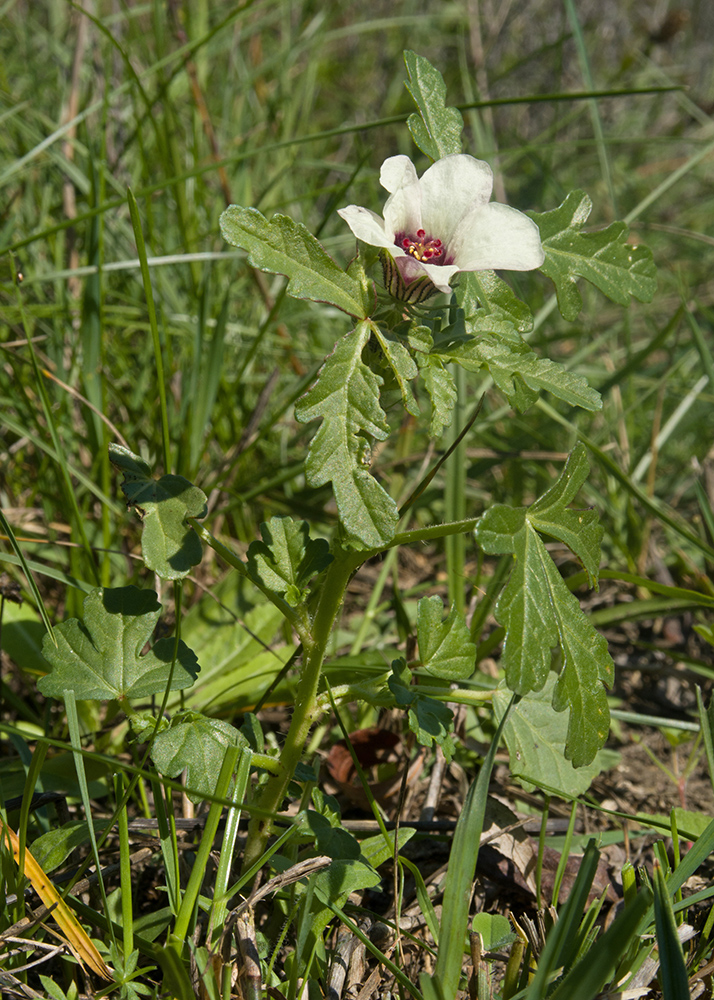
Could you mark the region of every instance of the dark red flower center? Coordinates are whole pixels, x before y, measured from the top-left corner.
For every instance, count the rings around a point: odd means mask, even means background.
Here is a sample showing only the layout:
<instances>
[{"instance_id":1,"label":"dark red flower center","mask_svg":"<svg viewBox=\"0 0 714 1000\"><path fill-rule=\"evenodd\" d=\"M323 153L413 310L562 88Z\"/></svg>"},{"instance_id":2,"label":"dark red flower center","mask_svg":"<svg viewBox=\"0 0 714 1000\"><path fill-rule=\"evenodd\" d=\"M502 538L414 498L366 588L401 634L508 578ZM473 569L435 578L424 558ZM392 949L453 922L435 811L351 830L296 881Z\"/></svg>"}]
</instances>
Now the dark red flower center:
<instances>
[{"instance_id":1,"label":"dark red flower center","mask_svg":"<svg viewBox=\"0 0 714 1000\"><path fill-rule=\"evenodd\" d=\"M441 263L440 259L444 254L444 247L440 239L428 237L424 229L418 229L414 237L404 234L399 234L395 240L395 244L417 260L426 263Z\"/></svg>"}]
</instances>

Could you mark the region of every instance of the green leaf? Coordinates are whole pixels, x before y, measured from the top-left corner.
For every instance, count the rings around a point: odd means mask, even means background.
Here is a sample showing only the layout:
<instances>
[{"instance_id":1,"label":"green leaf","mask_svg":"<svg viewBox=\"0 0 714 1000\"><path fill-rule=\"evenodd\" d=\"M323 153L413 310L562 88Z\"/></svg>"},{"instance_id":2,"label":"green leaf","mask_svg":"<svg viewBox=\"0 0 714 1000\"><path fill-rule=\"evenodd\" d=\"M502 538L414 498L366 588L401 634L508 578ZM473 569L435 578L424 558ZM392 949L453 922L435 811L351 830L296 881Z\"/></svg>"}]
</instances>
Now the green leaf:
<instances>
[{"instance_id":1,"label":"green leaf","mask_svg":"<svg viewBox=\"0 0 714 1000\"><path fill-rule=\"evenodd\" d=\"M310 485L317 487L332 481L335 498L342 523L350 535L367 547L378 547L391 541L399 518L396 504L368 471L370 446L368 438L385 441L389 431L379 400L379 388L383 381L362 361L361 355L370 335L370 325L365 322L338 341L332 353L327 357L316 382L297 402L294 415L301 423L322 417L322 423L311 444L306 463L306 476Z\"/></svg>"},{"instance_id":2,"label":"green leaf","mask_svg":"<svg viewBox=\"0 0 714 1000\"><path fill-rule=\"evenodd\" d=\"M655 930L660 962L660 970L659 979L663 1000L676 1000L687 997L690 992L686 965L682 947L677 931L677 924L673 909L672 900L659 861L655 859L653 867L653 879Z\"/></svg>"},{"instance_id":3,"label":"green leaf","mask_svg":"<svg viewBox=\"0 0 714 1000\"><path fill-rule=\"evenodd\" d=\"M394 696L397 705L408 708L408 726L422 746L431 747L434 742L442 747L446 759L449 763L453 756L455 745L453 735L453 712L442 702L420 694L418 688L411 685L411 673L401 657L392 663L392 674L387 683Z\"/></svg>"},{"instance_id":4,"label":"green leaf","mask_svg":"<svg viewBox=\"0 0 714 1000\"><path fill-rule=\"evenodd\" d=\"M424 597L418 602L417 617L417 635L422 668L434 676L450 680L464 679L474 673L476 659L476 646L471 642L470 633L463 614L453 605L446 619L442 622L443 606L440 596Z\"/></svg>"},{"instance_id":5,"label":"green leaf","mask_svg":"<svg viewBox=\"0 0 714 1000\"><path fill-rule=\"evenodd\" d=\"M51 872L58 868L74 850L90 841L89 825L86 820L68 822L41 835L32 844L32 855L45 872ZM96 822L94 832L100 835L107 823Z\"/></svg>"},{"instance_id":6,"label":"green leaf","mask_svg":"<svg viewBox=\"0 0 714 1000\"><path fill-rule=\"evenodd\" d=\"M436 357L428 357L420 368L420 372L423 383L430 398L432 409L430 422L429 433L432 438L439 437L445 428L450 425L457 394L453 377L444 367L440 359Z\"/></svg>"},{"instance_id":7,"label":"green leaf","mask_svg":"<svg viewBox=\"0 0 714 1000\"><path fill-rule=\"evenodd\" d=\"M184 578L202 559L201 543L191 526L185 523L186 517L204 518L207 511L207 498L203 492L183 477L169 474L155 480L148 465L126 448L111 443L109 450L110 461L125 474L121 487L129 506L135 506L143 522L142 548L145 565L163 579L175 580Z\"/></svg>"},{"instance_id":8,"label":"green leaf","mask_svg":"<svg viewBox=\"0 0 714 1000\"><path fill-rule=\"evenodd\" d=\"M510 945L517 937L512 931L508 918L500 914L493 914L481 912L474 916L471 925L471 930L480 934L482 938L484 951L491 952Z\"/></svg>"},{"instance_id":9,"label":"green leaf","mask_svg":"<svg viewBox=\"0 0 714 1000\"><path fill-rule=\"evenodd\" d=\"M609 729L609 713L603 684L612 685L615 670L604 637L598 634L565 584L539 535L539 531L564 540L582 561L592 581L596 581L602 530L596 523L595 511L570 511L564 506L572 499L589 472L584 445L576 445L557 484L530 508L512 508L496 504L482 517L475 531L479 543L488 554L515 554L515 566L495 610L496 618L507 629L502 654L508 687L521 695L544 688L552 663L552 649L559 645L564 659L553 695L553 708L558 711L570 710L565 753L576 768L590 763L606 739Z\"/></svg>"},{"instance_id":10,"label":"green leaf","mask_svg":"<svg viewBox=\"0 0 714 1000\"><path fill-rule=\"evenodd\" d=\"M314 834L318 853L327 855L333 859L356 859L360 857L360 846L355 837L346 830L338 825L332 825L327 817L312 810L307 810L305 814L305 821L310 831Z\"/></svg>"},{"instance_id":11,"label":"green leaf","mask_svg":"<svg viewBox=\"0 0 714 1000\"><path fill-rule=\"evenodd\" d=\"M276 215L269 221L255 209L231 205L221 215L220 226L225 241L248 251L249 264L265 272L283 274L288 278L287 293L296 298L329 303L357 318L365 318L373 308L372 296L365 285L344 272L327 253L317 239L303 225L284 215Z\"/></svg>"},{"instance_id":12,"label":"green leaf","mask_svg":"<svg viewBox=\"0 0 714 1000\"><path fill-rule=\"evenodd\" d=\"M445 106L446 90L442 75L424 58L408 50L403 53L409 79L406 86L416 105L419 113L410 115L407 123L415 143L423 152L433 160L461 152L461 133L463 129L463 118L457 109Z\"/></svg>"},{"instance_id":13,"label":"green leaf","mask_svg":"<svg viewBox=\"0 0 714 1000\"><path fill-rule=\"evenodd\" d=\"M304 599L310 579L324 570L332 560L328 542L323 539L310 539L308 522L295 522L291 518L277 516L259 526L263 541L252 541L247 553L248 571L253 578L277 594L284 595L287 602L294 607Z\"/></svg>"},{"instance_id":14,"label":"green leaf","mask_svg":"<svg viewBox=\"0 0 714 1000\"><path fill-rule=\"evenodd\" d=\"M584 793L598 774L615 765L618 755L606 750L599 750L592 762L576 769L564 755L568 722L565 714L552 711L552 701L557 678L551 671L542 690L531 692L520 700L512 710L504 729L504 738L509 754L509 763L512 774L528 792L537 786L553 790L564 798L573 798ZM503 684L494 692L493 707L495 721L499 723L511 698L511 692Z\"/></svg>"},{"instance_id":15,"label":"green leaf","mask_svg":"<svg viewBox=\"0 0 714 1000\"><path fill-rule=\"evenodd\" d=\"M187 711L175 714L168 729L158 733L152 749L152 758L159 772L170 778L175 778L186 768L186 782L189 798L195 803L215 792L217 778L225 757L226 746L247 746L247 741L243 735L227 722L209 718L199 713Z\"/></svg>"},{"instance_id":16,"label":"green leaf","mask_svg":"<svg viewBox=\"0 0 714 1000\"><path fill-rule=\"evenodd\" d=\"M582 300L575 281L582 276L616 303L627 307L631 295L642 302L651 302L656 288L656 268L650 251L646 246L627 243L628 228L624 222L616 222L604 229L585 234L580 230L590 214L592 203L583 191L574 191L557 209L541 214L527 213L538 225L546 257L541 269L555 284L559 309L564 318L574 321L582 306Z\"/></svg>"},{"instance_id":17,"label":"green leaf","mask_svg":"<svg viewBox=\"0 0 714 1000\"><path fill-rule=\"evenodd\" d=\"M446 370L442 361L437 355L431 353L434 344L432 333L428 327L416 325L410 329L408 335L409 346L414 353L414 357L422 380L430 399L432 409L429 432L431 437L438 437L451 422L453 411L457 396L454 380L450 373Z\"/></svg>"},{"instance_id":18,"label":"green leaf","mask_svg":"<svg viewBox=\"0 0 714 1000\"><path fill-rule=\"evenodd\" d=\"M59 985L53 981L50 977L40 974L39 977L46 991L49 1000L78 1000L78 992L76 983L72 982L68 988L68 992L66 994Z\"/></svg>"},{"instance_id":19,"label":"green leaf","mask_svg":"<svg viewBox=\"0 0 714 1000\"><path fill-rule=\"evenodd\" d=\"M413 701L408 711L408 722L410 730L414 733L421 746L430 747L435 743L441 747L447 763L451 762L455 748L455 742L453 734L453 713L444 703L422 695L417 695Z\"/></svg>"},{"instance_id":20,"label":"green leaf","mask_svg":"<svg viewBox=\"0 0 714 1000\"><path fill-rule=\"evenodd\" d=\"M461 275L456 291L457 300L464 313L467 331L473 334L484 332L495 332L505 336L510 335L516 342L520 342L520 334L530 332L533 328L533 315L527 305L516 297L509 285L492 271L468 272Z\"/></svg>"},{"instance_id":21,"label":"green leaf","mask_svg":"<svg viewBox=\"0 0 714 1000\"><path fill-rule=\"evenodd\" d=\"M130 489L134 483L141 487L147 480L151 480L152 471L149 465L127 448L113 443L109 445L109 456L112 463L124 473L124 482L122 488Z\"/></svg>"},{"instance_id":22,"label":"green leaf","mask_svg":"<svg viewBox=\"0 0 714 1000\"><path fill-rule=\"evenodd\" d=\"M385 335L377 326L373 324L372 333L380 345L386 364L399 388L403 404L407 412L415 416L419 415L419 406L408 383L418 375L418 368L406 347L397 339Z\"/></svg>"},{"instance_id":23,"label":"green leaf","mask_svg":"<svg viewBox=\"0 0 714 1000\"><path fill-rule=\"evenodd\" d=\"M173 637L159 639L144 656L141 651L150 639L161 612L161 606L154 591L129 587L93 590L84 601L84 620L70 619L55 627L56 647L47 635L42 645L44 656L53 667L52 672L38 681L38 687L45 696L63 697L65 690L73 690L77 699L100 699L146 698L163 692L168 684L176 643ZM180 640L169 689L178 690L191 686L199 669L195 654Z\"/></svg>"},{"instance_id":24,"label":"green leaf","mask_svg":"<svg viewBox=\"0 0 714 1000\"><path fill-rule=\"evenodd\" d=\"M467 370L476 372L485 367L490 373L496 385L519 411L524 412L534 403L540 391L546 391L572 405L576 405L591 411L601 409L602 400L598 392L589 386L583 377L567 370L561 365L546 358L540 358L524 344L516 349L510 344L501 342L495 337L485 337L435 350L439 355L457 363Z\"/></svg>"},{"instance_id":25,"label":"green leaf","mask_svg":"<svg viewBox=\"0 0 714 1000\"><path fill-rule=\"evenodd\" d=\"M359 860L349 860L339 859L332 862L329 867L310 877L310 881L314 887L315 894L321 902L327 905L331 904L342 906L352 892L356 892L366 888L371 888L380 884L381 878L377 872L369 865Z\"/></svg>"},{"instance_id":26,"label":"green leaf","mask_svg":"<svg viewBox=\"0 0 714 1000\"><path fill-rule=\"evenodd\" d=\"M395 838L396 840L396 851L400 853L402 849L417 832L415 827L400 827L398 831L389 831L386 837L381 833L365 839L361 841L361 856L375 869L385 862L394 858L395 854Z\"/></svg>"}]
</instances>

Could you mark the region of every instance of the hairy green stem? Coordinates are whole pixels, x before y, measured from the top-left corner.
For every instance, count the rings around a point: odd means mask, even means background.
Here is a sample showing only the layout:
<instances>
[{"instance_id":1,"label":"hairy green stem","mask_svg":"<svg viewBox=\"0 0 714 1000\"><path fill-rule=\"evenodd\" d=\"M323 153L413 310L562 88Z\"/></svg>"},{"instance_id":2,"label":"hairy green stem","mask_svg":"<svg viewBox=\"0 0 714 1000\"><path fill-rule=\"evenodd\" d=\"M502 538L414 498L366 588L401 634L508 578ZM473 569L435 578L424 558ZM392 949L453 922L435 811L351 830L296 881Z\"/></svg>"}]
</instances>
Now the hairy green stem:
<instances>
[{"instance_id":1,"label":"hairy green stem","mask_svg":"<svg viewBox=\"0 0 714 1000\"><path fill-rule=\"evenodd\" d=\"M279 809L302 755L312 723L319 713L317 700L318 688L328 643L343 600L347 585L354 571L365 559L364 553L337 551L324 579L309 638L303 639L304 655L302 671L290 726L280 756L280 773L271 776L263 787L256 803L261 813L251 819L242 870L246 871L262 856L273 826L272 817Z\"/></svg>"}]
</instances>

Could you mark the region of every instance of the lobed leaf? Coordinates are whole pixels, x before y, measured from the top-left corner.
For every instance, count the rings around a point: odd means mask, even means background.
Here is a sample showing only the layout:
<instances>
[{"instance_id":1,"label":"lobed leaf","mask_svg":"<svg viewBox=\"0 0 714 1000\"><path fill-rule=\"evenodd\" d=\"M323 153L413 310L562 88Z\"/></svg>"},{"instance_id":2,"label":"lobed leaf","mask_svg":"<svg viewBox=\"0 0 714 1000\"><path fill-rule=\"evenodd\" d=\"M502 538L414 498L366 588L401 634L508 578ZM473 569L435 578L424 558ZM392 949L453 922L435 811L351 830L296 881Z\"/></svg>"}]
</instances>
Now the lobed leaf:
<instances>
[{"instance_id":1,"label":"lobed leaf","mask_svg":"<svg viewBox=\"0 0 714 1000\"><path fill-rule=\"evenodd\" d=\"M386 440L388 427L379 402L379 391L382 381L362 360L361 355L370 335L370 325L364 321L339 341L321 368L317 381L297 402L294 415L301 423L322 417L322 423L311 444L306 463L306 477L311 486L319 487L331 481L342 524L352 537L366 547L377 547L391 541L399 518L396 504L368 471L370 445L368 439Z\"/></svg>"},{"instance_id":2,"label":"lobed leaf","mask_svg":"<svg viewBox=\"0 0 714 1000\"><path fill-rule=\"evenodd\" d=\"M453 605L446 619L442 622L443 606L440 596L424 597L418 602L417 613L417 635L422 668L434 676L450 680L462 679L471 676L475 668L476 656L476 646L471 642L470 633L463 614Z\"/></svg>"},{"instance_id":3,"label":"lobed leaf","mask_svg":"<svg viewBox=\"0 0 714 1000\"><path fill-rule=\"evenodd\" d=\"M457 395L454 379L446 369L441 359L435 354L430 353L433 347L433 338L430 328L423 326L416 326L409 331L409 345L414 353L414 357L423 383L431 401L430 437L439 437L446 426L450 425Z\"/></svg>"},{"instance_id":4,"label":"lobed leaf","mask_svg":"<svg viewBox=\"0 0 714 1000\"><path fill-rule=\"evenodd\" d=\"M550 673L541 691L532 691L514 706L504 727L504 738L509 754L509 765L512 773L529 792L536 786L552 789L566 799L583 794L600 772L612 766L617 755L605 750L599 750L592 762L576 769L564 755L568 721L563 713L554 712L551 704L557 679L555 673ZM511 698L511 691L503 684L493 694L494 719L499 723Z\"/></svg>"},{"instance_id":5,"label":"lobed leaf","mask_svg":"<svg viewBox=\"0 0 714 1000\"><path fill-rule=\"evenodd\" d=\"M457 393L453 377L444 367L442 362L437 357L430 357L420 370L422 381L430 399L432 408L429 431L431 438L439 437L445 428L451 424L453 411L457 397Z\"/></svg>"},{"instance_id":6,"label":"lobed leaf","mask_svg":"<svg viewBox=\"0 0 714 1000\"><path fill-rule=\"evenodd\" d=\"M457 363L467 370L474 371L487 368L497 386L506 396L511 404L521 412L525 412L535 401L540 391L546 391L568 403L592 411L602 408L602 400L598 392L589 386L583 377L567 370L561 365L547 358L540 358L524 344L517 348L494 337L482 337L435 350L441 356Z\"/></svg>"},{"instance_id":7,"label":"lobed leaf","mask_svg":"<svg viewBox=\"0 0 714 1000\"><path fill-rule=\"evenodd\" d=\"M308 522L295 522L291 518L275 516L268 522L260 525L262 541L253 541L247 551L247 566L251 577L277 594L284 595L287 602L294 607L304 599L310 578L324 570L332 560L326 539L310 539Z\"/></svg>"},{"instance_id":8,"label":"lobed leaf","mask_svg":"<svg viewBox=\"0 0 714 1000\"><path fill-rule=\"evenodd\" d=\"M381 348L385 363L399 388L405 410L413 416L419 415L419 407L409 384L411 380L415 379L418 373L417 365L406 347L396 338L385 334L373 323L371 331Z\"/></svg>"},{"instance_id":9,"label":"lobed leaf","mask_svg":"<svg viewBox=\"0 0 714 1000\"><path fill-rule=\"evenodd\" d=\"M388 685L398 705L408 709L407 716L409 727L421 745L429 747L434 743L440 745L447 761L451 761L455 747L453 732L453 713L444 703L419 693L419 689L411 684L412 675L403 658L392 662L392 674L389 678Z\"/></svg>"},{"instance_id":10,"label":"lobed leaf","mask_svg":"<svg viewBox=\"0 0 714 1000\"><path fill-rule=\"evenodd\" d=\"M296 298L329 303L357 318L368 316L373 306L372 297L367 286L343 271L306 227L283 215L276 215L269 221L255 209L231 205L221 214L220 225L223 238L231 244L246 250L250 264L266 272L282 274L288 278L287 293Z\"/></svg>"},{"instance_id":11,"label":"lobed leaf","mask_svg":"<svg viewBox=\"0 0 714 1000\"><path fill-rule=\"evenodd\" d=\"M200 713L187 711L175 713L171 721L170 727L158 733L154 742L151 753L153 761L160 772L170 778L176 778L185 768L187 793L192 801L197 802L214 793L216 788L216 778L221 769L228 745L248 746L246 738L230 724L221 720L209 718Z\"/></svg>"},{"instance_id":12,"label":"lobed leaf","mask_svg":"<svg viewBox=\"0 0 714 1000\"><path fill-rule=\"evenodd\" d=\"M463 129L463 118L457 109L445 106L446 90L442 75L424 58L408 50L403 53L409 79L406 86L418 109L418 114L409 115L407 124L416 145L433 160L461 152L461 133Z\"/></svg>"},{"instance_id":13,"label":"lobed leaf","mask_svg":"<svg viewBox=\"0 0 714 1000\"><path fill-rule=\"evenodd\" d=\"M70 619L55 627L56 647L48 635L42 644L44 656L52 666L52 672L38 681L39 690L47 696L64 697L65 690L73 690L77 699L100 699L144 698L164 692L170 679L170 690L189 688L200 671L196 656L183 642L168 637L160 639L142 656L142 650L151 637L162 609L154 591L128 587L108 589L97 588L86 597L84 603L84 620ZM176 661L171 672L175 649Z\"/></svg>"},{"instance_id":14,"label":"lobed leaf","mask_svg":"<svg viewBox=\"0 0 714 1000\"><path fill-rule=\"evenodd\" d=\"M142 552L145 565L163 579L175 580L184 578L202 559L202 547L198 536L186 522L186 517L204 518L207 511L207 499L204 493L182 476L167 474L157 480L152 477L150 467L126 448L113 444L109 448L110 461L125 474L121 487L128 505L136 508L142 520Z\"/></svg>"},{"instance_id":15,"label":"lobed leaf","mask_svg":"<svg viewBox=\"0 0 714 1000\"><path fill-rule=\"evenodd\" d=\"M583 277L616 303L627 307L631 296L643 302L651 302L656 288L656 269L651 252L646 246L627 243L628 228L624 222L615 222L604 229L585 234L580 230L590 214L592 203L583 191L575 191L556 209L542 214L526 213L538 224L546 257L541 269L555 284L559 310L565 319L575 320L582 306L582 299L576 284L578 277Z\"/></svg>"},{"instance_id":16,"label":"lobed leaf","mask_svg":"<svg viewBox=\"0 0 714 1000\"><path fill-rule=\"evenodd\" d=\"M327 905L343 905L351 893L380 885L381 878L371 865L357 859L337 859L327 868L309 877L314 888L315 894L320 901Z\"/></svg>"},{"instance_id":17,"label":"lobed leaf","mask_svg":"<svg viewBox=\"0 0 714 1000\"><path fill-rule=\"evenodd\" d=\"M510 330L518 334L531 332L534 322L532 312L526 304L516 297L510 286L492 271L468 272L461 275L456 291L457 300L464 313L467 330L472 333L492 331L505 333ZM515 340L520 341L520 335Z\"/></svg>"},{"instance_id":18,"label":"lobed leaf","mask_svg":"<svg viewBox=\"0 0 714 1000\"><path fill-rule=\"evenodd\" d=\"M587 474L588 466L583 444L576 445L557 484L529 508L511 508L496 504L481 519L476 530L477 541L490 554L514 554L516 563L495 610L496 618L507 629L502 654L509 689L521 695L544 688L551 668L553 648L560 647L563 660L551 703L556 711L570 709L565 754L575 767L590 763L606 739L609 729L609 711L603 685L612 685L615 670L604 637L597 633L562 579L541 538L541 531L565 541L582 561L591 579L596 581L602 530L595 522L594 511L571 511L564 506L573 498Z\"/></svg>"}]
</instances>

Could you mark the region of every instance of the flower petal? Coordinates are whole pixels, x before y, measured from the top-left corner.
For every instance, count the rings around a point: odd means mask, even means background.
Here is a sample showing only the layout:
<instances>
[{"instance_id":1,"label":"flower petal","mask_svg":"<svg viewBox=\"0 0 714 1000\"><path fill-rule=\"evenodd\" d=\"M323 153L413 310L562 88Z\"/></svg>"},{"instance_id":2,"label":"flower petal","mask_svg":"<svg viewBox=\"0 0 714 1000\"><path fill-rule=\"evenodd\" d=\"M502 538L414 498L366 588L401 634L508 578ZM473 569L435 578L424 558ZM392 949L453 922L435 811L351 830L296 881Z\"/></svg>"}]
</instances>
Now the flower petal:
<instances>
[{"instance_id":1,"label":"flower petal","mask_svg":"<svg viewBox=\"0 0 714 1000\"><path fill-rule=\"evenodd\" d=\"M530 270L540 266L545 258L537 225L525 215L513 208L497 203L490 203L472 208L460 221L452 237L449 250L459 270L468 271L503 269L521 271Z\"/></svg>"},{"instance_id":2,"label":"flower petal","mask_svg":"<svg viewBox=\"0 0 714 1000\"><path fill-rule=\"evenodd\" d=\"M420 181L421 195L422 224L428 235L439 238L448 246L461 218L472 206L486 204L490 198L493 182L492 170L487 163L465 154L455 154L438 160L425 172Z\"/></svg>"},{"instance_id":3,"label":"flower petal","mask_svg":"<svg viewBox=\"0 0 714 1000\"><path fill-rule=\"evenodd\" d=\"M454 265L436 265L423 263L408 255L396 257L396 262L403 280L407 285L412 281L426 274L439 291L449 294L452 290L449 284L450 278L459 271L458 267Z\"/></svg>"},{"instance_id":4,"label":"flower petal","mask_svg":"<svg viewBox=\"0 0 714 1000\"><path fill-rule=\"evenodd\" d=\"M393 193L403 187L407 187L419 183L415 167L406 155L398 155L389 158L383 162L380 172L380 183L388 192Z\"/></svg>"},{"instance_id":5,"label":"flower petal","mask_svg":"<svg viewBox=\"0 0 714 1000\"><path fill-rule=\"evenodd\" d=\"M413 234L421 227L421 206L420 183L415 169L408 157L400 155L386 159L382 165L380 173L380 183L391 193L384 206L385 230L393 235L406 233Z\"/></svg>"},{"instance_id":6,"label":"flower petal","mask_svg":"<svg viewBox=\"0 0 714 1000\"><path fill-rule=\"evenodd\" d=\"M380 247L387 247L394 250L393 241L393 236L385 232L384 220L375 213L361 206L352 205L338 210L338 214L345 220L355 236L369 245Z\"/></svg>"}]
</instances>

